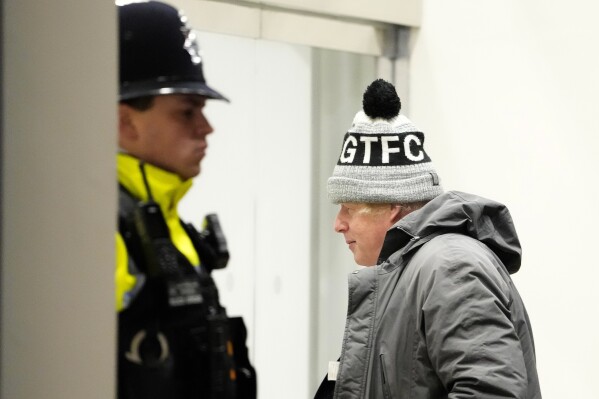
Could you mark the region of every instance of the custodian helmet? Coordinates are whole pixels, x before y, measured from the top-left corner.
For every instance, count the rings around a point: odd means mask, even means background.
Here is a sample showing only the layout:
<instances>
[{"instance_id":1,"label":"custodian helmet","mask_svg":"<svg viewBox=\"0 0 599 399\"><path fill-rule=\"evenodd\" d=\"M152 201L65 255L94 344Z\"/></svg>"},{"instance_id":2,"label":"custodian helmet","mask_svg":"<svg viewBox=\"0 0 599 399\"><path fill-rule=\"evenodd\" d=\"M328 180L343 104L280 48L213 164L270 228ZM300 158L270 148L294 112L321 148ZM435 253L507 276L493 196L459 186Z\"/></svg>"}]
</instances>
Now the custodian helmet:
<instances>
[{"instance_id":1,"label":"custodian helmet","mask_svg":"<svg viewBox=\"0 0 599 399\"><path fill-rule=\"evenodd\" d=\"M210 98L228 100L221 94L207 85L204 77L201 58L194 31L187 24L187 18L177 9L167 4L156 1L145 1L118 6L119 28L119 47L120 77L119 100L125 100L143 96L179 93L184 94L197 94Z\"/></svg>"}]
</instances>

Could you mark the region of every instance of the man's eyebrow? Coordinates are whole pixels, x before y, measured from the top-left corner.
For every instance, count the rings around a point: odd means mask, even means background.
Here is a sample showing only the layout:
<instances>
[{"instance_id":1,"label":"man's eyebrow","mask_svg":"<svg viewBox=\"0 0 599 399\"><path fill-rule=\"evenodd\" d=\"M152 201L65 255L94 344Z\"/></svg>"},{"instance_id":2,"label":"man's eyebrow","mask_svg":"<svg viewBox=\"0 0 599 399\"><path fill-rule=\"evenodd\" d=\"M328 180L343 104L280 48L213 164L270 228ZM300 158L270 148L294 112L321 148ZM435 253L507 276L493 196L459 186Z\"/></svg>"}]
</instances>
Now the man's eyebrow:
<instances>
[{"instance_id":1,"label":"man's eyebrow","mask_svg":"<svg viewBox=\"0 0 599 399\"><path fill-rule=\"evenodd\" d=\"M191 105L196 106L200 106L205 104L205 98L200 96L187 96L183 98L183 101Z\"/></svg>"}]
</instances>

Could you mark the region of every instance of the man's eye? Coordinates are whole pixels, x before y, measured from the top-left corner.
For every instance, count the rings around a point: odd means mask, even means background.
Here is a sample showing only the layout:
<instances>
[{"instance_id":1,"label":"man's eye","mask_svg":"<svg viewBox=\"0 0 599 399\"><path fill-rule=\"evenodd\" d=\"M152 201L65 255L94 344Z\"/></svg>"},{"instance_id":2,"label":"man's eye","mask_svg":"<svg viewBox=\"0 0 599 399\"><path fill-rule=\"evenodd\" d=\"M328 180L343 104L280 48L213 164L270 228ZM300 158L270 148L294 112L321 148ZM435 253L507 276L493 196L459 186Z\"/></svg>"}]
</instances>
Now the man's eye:
<instances>
[{"instance_id":1,"label":"man's eye","mask_svg":"<svg viewBox=\"0 0 599 399\"><path fill-rule=\"evenodd\" d=\"M184 110L182 113L184 118L188 119L192 119L194 117L194 113L195 114L193 109L187 109L189 110Z\"/></svg>"}]
</instances>

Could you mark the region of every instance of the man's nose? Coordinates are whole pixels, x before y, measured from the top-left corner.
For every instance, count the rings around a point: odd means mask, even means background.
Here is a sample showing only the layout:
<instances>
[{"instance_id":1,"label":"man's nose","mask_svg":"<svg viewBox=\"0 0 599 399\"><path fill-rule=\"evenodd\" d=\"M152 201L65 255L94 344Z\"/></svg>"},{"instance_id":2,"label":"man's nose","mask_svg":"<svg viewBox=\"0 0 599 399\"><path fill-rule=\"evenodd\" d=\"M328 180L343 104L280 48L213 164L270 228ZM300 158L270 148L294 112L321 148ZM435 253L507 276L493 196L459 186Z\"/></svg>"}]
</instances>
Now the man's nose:
<instances>
[{"instance_id":1,"label":"man's nose","mask_svg":"<svg viewBox=\"0 0 599 399\"><path fill-rule=\"evenodd\" d=\"M200 113L200 114L197 121L196 128L196 132L201 136L205 136L215 131L206 117L203 113Z\"/></svg>"},{"instance_id":2,"label":"man's nose","mask_svg":"<svg viewBox=\"0 0 599 399\"><path fill-rule=\"evenodd\" d=\"M342 233L346 231L347 231L347 223L345 222L337 215L337 216L334 222L334 230L338 233Z\"/></svg>"}]
</instances>

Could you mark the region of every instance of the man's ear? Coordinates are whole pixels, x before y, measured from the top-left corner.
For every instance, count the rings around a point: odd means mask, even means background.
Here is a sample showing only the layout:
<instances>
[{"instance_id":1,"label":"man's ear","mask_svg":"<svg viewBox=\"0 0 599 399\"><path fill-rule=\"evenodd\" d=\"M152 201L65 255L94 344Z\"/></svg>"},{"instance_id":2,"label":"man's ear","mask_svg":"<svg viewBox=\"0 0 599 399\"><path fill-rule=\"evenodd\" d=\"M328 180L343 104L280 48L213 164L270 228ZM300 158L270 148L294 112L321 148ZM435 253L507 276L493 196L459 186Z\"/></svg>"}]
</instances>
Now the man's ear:
<instances>
[{"instance_id":1,"label":"man's ear","mask_svg":"<svg viewBox=\"0 0 599 399\"><path fill-rule=\"evenodd\" d=\"M403 211L403 207L399 205L391 205L391 214L390 212L391 223L394 224L401 219L405 215Z\"/></svg>"},{"instance_id":2,"label":"man's ear","mask_svg":"<svg viewBox=\"0 0 599 399\"><path fill-rule=\"evenodd\" d=\"M128 148L130 143L132 143L136 141L138 137L138 133L135 125L133 119L135 110L129 106L124 104L119 104L118 109L118 123L119 135L118 139L120 148Z\"/></svg>"}]
</instances>

